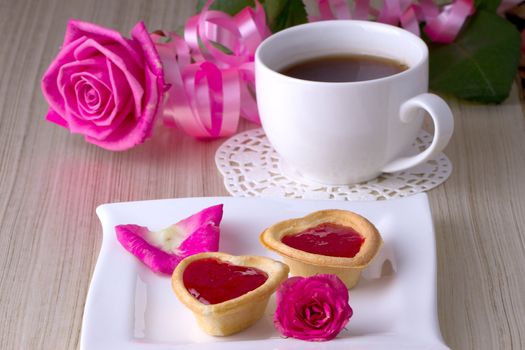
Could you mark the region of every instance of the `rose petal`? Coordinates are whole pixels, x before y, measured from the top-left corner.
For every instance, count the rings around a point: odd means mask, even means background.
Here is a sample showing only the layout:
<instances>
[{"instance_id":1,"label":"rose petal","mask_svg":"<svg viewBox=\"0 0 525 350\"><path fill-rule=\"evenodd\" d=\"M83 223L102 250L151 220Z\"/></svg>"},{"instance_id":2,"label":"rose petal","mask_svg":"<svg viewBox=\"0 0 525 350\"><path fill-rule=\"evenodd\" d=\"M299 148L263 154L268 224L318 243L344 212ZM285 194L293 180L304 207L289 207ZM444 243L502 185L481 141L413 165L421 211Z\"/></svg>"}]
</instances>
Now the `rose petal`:
<instances>
[{"instance_id":1,"label":"rose petal","mask_svg":"<svg viewBox=\"0 0 525 350\"><path fill-rule=\"evenodd\" d=\"M87 141L107 149L116 151L128 149L145 141L151 134L155 118L161 99L160 91L157 89L158 77L152 75L149 71L146 74L146 95L149 101L145 106L141 116L137 116L138 120L129 118L124 119L121 125L109 135L101 140L90 136L86 136Z\"/></svg>"},{"instance_id":2,"label":"rose petal","mask_svg":"<svg viewBox=\"0 0 525 350\"><path fill-rule=\"evenodd\" d=\"M91 137L86 137L87 141L93 143L110 150L122 150L130 148L141 143L150 136L153 126L153 122L158 112L159 105L161 105L162 93L165 88L163 76L162 65L160 59L152 41L145 28L143 23L139 22L132 30L132 36L140 45L145 55L147 66L144 70L145 84L144 109L139 120L132 123L127 120L114 132L104 140L97 140Z\"/></svg>"},{"instance_id":3,"label":"rose petal","mask_svg":"<svg viewBox=\"0 0 525 350\"><path fill-rule=\"evenodd\" d=\"M63 82L64 87L62 92L65 97L66 105L66 113L69 117L70 132L81 134L93 140L105 140L131 115L134 98L130 96L130 87L126 85L122 86L126 79L125 75L106 57L99 55L99 57L80 61L66 65L63 67L59 76L59 81ZM89 67L89 72L103 71L96 76L107 81L111 84L112 95L108 100L104 110L95 119L85 118L79 110L77 99L71 96L74 92L74 88L71 84L67 84L67 77L71 70L76 73L79 68L85 66ZM134 123L135 119L131 117L130 124ZM70 80L74 78L75 74L71 74ZM115 81L121 82L119 86ZM95 68L91 65L97 65ZM104 66L103 70L100 66Z\"/></svg>"},{"instance_id":4,"label":"rose petal","mask_svg":"<svg viewBox=\"0 0 525 350\"><path fill-rule=\"evenodd\" d=\"M171 274L176 266L182 259L182 258L176 255L167 253L162 250L151 245L144 239L140 237L145 235L147 228L136 225L120 225L115 227L117 238L125 249L134 255L153 271L153 272L165 274Z\"/></svg>"},{"instance_id":5,"label":"rose petal","mask_svg":"<svg viewBox=\"0 0 525 350\"><path fill-rule=\"evenodd\" d=\"M142 112L142 100L144 93L144 89L142 85L143 69L131 60L124 60L127 53L123 47L113 44L103 46L94 40L92 39L88 39L76 48L74 52L75 59L82 60L91 57L100 55L106 58L120 70L125 78L121 80L120 79L115 82L117 85L124 84L128 84L130 90L133 95L133 99L135 103L135 114L139 116Z\"/></svg>"},{"instance_id":6,"label":"rose petal","mask_svg":"<svg viewBox=\"0 0 525 350\"><path fill-rule=\"evenodd\" d=\"M132 39L135 39L140 46L145 57L145 61L152 72L156 76L161 78L158 83L159 89L162 90L164 89L163 72L163 67L159 55L151 38L143 22L139 21L134 27L131 32Z\"/></svg>"},{"instance_id":7,"label":"rose petal","mask_svg":"<svg viewBox=\"0 0 525 350\"><path fill-rule=\"evenodd\" d=\"M75 81L75 91L78 108L80 113L85 120L96 120L100 118L108 108L109 101L112 99L112 93L109 87L102 81L95 76L88 72L83 72L81 73L76 73L71 76L72 82Z\"/></svg>"},{"instance_id":8,"label":"rose petal","mask_svg":"<svg viewBox=\"0 0 525 350\"><path fill-rule=\"evenodd\" d=\"M329 322L332 316L332 309L328 303L323 304L316 300L314 300L305 306L303 315L306 324L313 328L318 329L325 326L327 322Z\"/></svg>"},{"instance_id":9,"label":"rose petal","mask_svg":"<svg viewBox=\"0 0 525 350\"><path fill-rule=\"evenodd\" d=\"M120 125L122 121L117 121L117 112L121 117L131 113L134 105L136 109L136 103L134 103L132 94L127 85L116 83L119 81L125 81L125 77L121 70L117 67L108 59L106 59L106 63L109 74L111 88L115 102L115 111L106 118L101 120L97 121L97 125L102 126L111 126L114 130Z\"/></svg>"},{"instance_id":10,"label":"rose petal","mask_svg":"<svg viewBox=\"0 0 525 350\"><path fill-rule=\"evenodd\" d=\"M57 85L59 72L62 66L69 63L73 60L73 51L82 43L87 39L84 38L80 38L64 46L50 65L42 77L41 86L42 91L45 98L48 103L50 108L60 115L64 115L65 111L65 106L63 98L59 92L59 89Z\"/></svg>"},{"instance_id":11,"label":"rose petal","mask_svg":"<svg viewBox=\"0 0 525 350\"><path fill-rule=\"evenodd\" d=\"M110 99L104 109L96 119L93 119L93 125L84 130L83 134L95 140L103 140L107 139L109 135L113 134L127 118L131 116L131 120L136 120L132 115L134 103L128 86L118 86L114 81L125 81L125 78L118 68L115 67L110 60L105 59L105 63L108 71L112 94Z\"/></svg>"},{"instance_id":12,"label":"rose petal","mask_svg":"<svg viewBox=\"0 0 525 350\"><path fill-rule=\"evenodd\" d=\"M111 97L111 103L108 103L99 116L99 117L93 120L93 124L100 128L93 128L98 131L94 133L86 133L84 134L98 140L104 140L117 129L118 129L125 119L132 115L134 102L128 86L117 85L114 81L126 81L125 77L119 69L115 67L113 63L108 59L106 59L106 66L109 73L109 77L112 94ZM134 116L130 118L134 121Z\"/></svg>"},{"instance_id":13,"label":"rose petal","mask_svg":"<svg viewBox=\"0 0 525 350\"><path fill-rule=\"evenodd\" d=\"M61 67L57 78L61 94L65 102L65 113L68 117L70 126L73 133L85 134L99 137L104 135L105 130L106 136L113 130L98 129L95 120L107 118L107 114L117 113L112 93L110 90L110 78L106 66L106 59L100 56L78 61L72 62L65 64ZM83 112L78 104L79 100L77 99L76 84L78 80L87 77L91 78L91 84L98 88L99 92L104 96L105 102L105 106L99 115L94 115L90 116Z\"/></svg>"},{"instance_id":14,"label":"rose petal","mask_svg":"<svg viewBox=\"0 0 525 350\"><path fill-rule=\"evenodd\" d=\"M47 120L61 126L65 128L69 128L68 127L67 121L62 118L58 113L50 108L46 116L46 120Z\"/></svg>"},{"instance_id":15,"label":"rose petal","mask_svg":"<svg viewBox=\"0 0 525 350\"><path fill-rule=\"evenodd\" d=\"M222 216L223 205L219 204L205 209L159 232L153 232L144 227L136 225L119 225L115 227L117 238L124 248L134 255L153 271L158 273L171 274L179 262L186 257L201 252L218 251L220 231L219 227Z\"/></svg>"},{"instance_id":16,"label":"rose petal","mask_svg":"<svg viewBox=\"0 0 525 350\"><path fill-rule=\"evenodd\" d=\"M85 22L74 19L70 19L67 26L64 41L64 46L80 38L91 38L102 45L117 43L126 49L127 53L124 57L131 57L135 63L140 66L142 61L142 59L135 48L131 45L130 41L125 38L117 31L97 25L93 23Z\"/></svg>"},{"instance_id":17,"label":"rose petal","mask_svg":"<svg viewBox=\"0 0 525 350\"><path fill-rule=\"evenodd\" d=\"M119 34L118 45L113 42L103 46L92 38L86 39L82 44L77 46L74 52L74 57L77 61L64 65L63 70L67 71L78 72L82 65L99 78L107 85L110 85L114 96L114 106L105 109L94 124L98 126L111 126L110 130L95 128L90 124L85 124L77 120L76 127L74 131L96 139L104 139L117 128L123 120L129 114L128 105L130 99L135 102L135 115L141 116L143 89L141 84L134 76L143 77L142 69L132 60L125 61L122 59L130 56L125 48L132 48L127 41L123 41ZM69 112L79 119L83 119L81 113L77 112L78 107L69 105ZM67 103L76 103L75 99L63 92ZM67 73L63 75L62 81L67 79ZM134 97L130 98L130 92L134 92Z\"/></svg>"},{"instance_id":18,"label":"rose petal","mask_svg":"<svg viewBox=\"0 0 525 350\"><path fill-rule=\"evenodd\" d=\"M79 108L84 118L93 118L93 116L97 117L97 112L99 112L102 106L103 101L108 99L103 99L104 95L103 92L96 88L93 83L85 79L79 79L75 85L76 98L78 102Z\"/></svg>"},{"instance_id":19,"label":"rose petal","mask_svg":"<svg viewBox=\"0 0 525 350\"><path fill-rule=\"evenodd\" d=\"M110 84L110 78L108 73L106 69L106 58L102 55L96 55L98 56L90 57L85 59L79 60L75 60L71 62L66 63L61 66L59 72L60 76L57 76L57 80L60 85L64 85L70 83L73 79L72 80L73 75L81 73L88 73L94 77L107 87L109 88Z\"/></svg>"}]
</instances>

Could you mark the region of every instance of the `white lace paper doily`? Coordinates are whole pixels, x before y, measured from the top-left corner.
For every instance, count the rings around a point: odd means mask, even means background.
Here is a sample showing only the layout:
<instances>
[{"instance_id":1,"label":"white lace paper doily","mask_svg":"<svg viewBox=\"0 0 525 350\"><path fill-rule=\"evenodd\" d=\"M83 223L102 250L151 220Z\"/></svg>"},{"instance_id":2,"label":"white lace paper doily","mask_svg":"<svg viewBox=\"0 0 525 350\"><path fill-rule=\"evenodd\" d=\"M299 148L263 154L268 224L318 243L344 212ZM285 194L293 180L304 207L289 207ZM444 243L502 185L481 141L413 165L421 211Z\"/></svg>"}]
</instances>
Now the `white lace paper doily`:
<instances>
[{"instance_id":1,"label":"white lace paper doily","mask_svg":"<svg viewBox=\"0 0 525 350\"><path fill-rule=\"evenodd\" d=\"M291 171L284 165L279 156L268 141L263 130L259 128L240 133L225 141L217 150L215 156L216 165L223 176L226 189L232 196L243 197L283 197L301 199L310 199L359 200L381 200L404 197L432 189L445 181L451 175L452 165L448 158L442 153L433 159L407 170L389 174L383 174L372 180L352 185L337 186L314 183L301 177L298 173ZM432 140L432 135L422 130L412 146L411 154L415 154L428 147Z\"/></svg>"}]
</instances>

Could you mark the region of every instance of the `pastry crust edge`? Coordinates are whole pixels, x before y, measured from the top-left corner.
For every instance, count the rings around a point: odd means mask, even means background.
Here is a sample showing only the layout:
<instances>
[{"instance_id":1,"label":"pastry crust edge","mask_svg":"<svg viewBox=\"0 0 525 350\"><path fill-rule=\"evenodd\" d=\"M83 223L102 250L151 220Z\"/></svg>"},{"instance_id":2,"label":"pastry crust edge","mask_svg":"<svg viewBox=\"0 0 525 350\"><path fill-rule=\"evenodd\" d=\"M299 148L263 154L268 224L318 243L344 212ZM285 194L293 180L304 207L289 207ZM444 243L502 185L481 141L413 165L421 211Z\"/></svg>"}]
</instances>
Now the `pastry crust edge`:
<instances>
[{"instance_id":1,"label":"pastry crust edge","mask_svg":"<svg viewBox=\"0 0 525 350\"><path fill-rule=\"evenodd\" d=\"M260 234L260 242L264 247L277 253L289 259L313 265L340 268L363 268L367 266L378 253L383 241L377 229L369 220L362 216L349 210L331 209L327 209L314 212L303 217L290 219L279 222L269 227ZM357 231L365 240L358 253L352 258L340 257L334 257L310 253L293 248L281 242L282 237L289 234L298 233L326 222L350 227Z\"/></svg>"},{"instance_id":2,"label":"pastry crust edge","mask_svg":"<svg viewBox=\"0 0 525 350\"><path fill-rule=\"evenodd\" d=\"M213 315L220 316L231 312L235 312L239 307L269 298L287 277L289 272L289 267L285 264L268 258L257 256L236 256L219 252L206 252L190 256L182 260L175 269L172 276L172 289L180 301L193 312L200 315L207 316ZM255 289L236 298L216 304L211 304L207 305L200 302L191 295L184 285L183 276L186 267L193 262L205 258L215 258L235 265L256 268L266 273L268 277L264 284Z\"/></svg>"}]
</instances>

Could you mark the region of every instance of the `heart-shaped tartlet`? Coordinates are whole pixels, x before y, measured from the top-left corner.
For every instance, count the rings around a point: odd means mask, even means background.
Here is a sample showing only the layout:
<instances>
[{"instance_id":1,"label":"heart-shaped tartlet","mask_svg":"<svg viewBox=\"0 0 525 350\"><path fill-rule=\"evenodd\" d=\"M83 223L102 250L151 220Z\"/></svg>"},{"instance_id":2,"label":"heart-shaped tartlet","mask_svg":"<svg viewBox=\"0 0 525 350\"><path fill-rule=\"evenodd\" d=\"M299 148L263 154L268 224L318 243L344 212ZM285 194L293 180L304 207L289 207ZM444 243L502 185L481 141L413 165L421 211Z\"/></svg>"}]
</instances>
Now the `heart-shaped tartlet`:
<instances>
[{"instance_id":1,"label":"heart-shaped tartlet","mask_svg":"<svg viewBox=\"0 0 525 350\"><path fill-rule=\"evenodd\" d=\"M172 276L172 287L179 300L193 312L200 327L210 335L219 336L226 336L240 331L249 327L262 317L270 296L287 277L290 269L286 265L268 258L253 256L234 256L224 253L209 252L193 255L184 259L176 268Z\"/></svg>"},{"instance_id":2,"label":"heart-shaped tartlet","mask_svg":"<svg viewBox=\"0 0 525 350\"><path fill-rule=\"evenodd\" d=\"M322 210L310 214L302 218L292 219L276 223L264 231L260 236L260 241L266 248L274 251L283 256L284 261L290 268L291 274L299 276L310 276L318 274L335 274L342 280L348 288L354 287L359 280L361 270L367 266L377 254L382 243L382 239L374 225L365 218L353 212L344 210Z\"/></svg>"}]
</instances>

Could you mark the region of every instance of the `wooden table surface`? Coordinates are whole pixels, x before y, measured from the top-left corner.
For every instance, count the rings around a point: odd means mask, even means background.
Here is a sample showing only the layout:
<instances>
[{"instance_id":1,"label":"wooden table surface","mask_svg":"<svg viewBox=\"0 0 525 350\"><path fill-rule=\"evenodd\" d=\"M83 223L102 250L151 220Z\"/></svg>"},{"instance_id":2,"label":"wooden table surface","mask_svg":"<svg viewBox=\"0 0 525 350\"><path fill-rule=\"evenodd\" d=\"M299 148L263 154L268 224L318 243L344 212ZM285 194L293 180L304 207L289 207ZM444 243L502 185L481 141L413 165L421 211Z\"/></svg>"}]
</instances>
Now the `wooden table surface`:
<instances>
[{"instance_id":1,"label":"wooden table surface","mask_svg":"<svg viewBox=\"0 0 525 350\"><path fill-rule=\"evenodd\" d=\"M193 13L193 1L151 0L88 1L84 0L0 0L0 189L0 349L76 349L79 345L81 322L86 295L101 242L101 229L94 210L97 205L107 202L193 196L227 195L213 161L214 152L221 142L198 142L175 131L158 129L153 140L128 152L114 153L102 150L44 120L47 106L40 92L40 78L61 45L67 19L73 17L95 22L128 33L135 22L142 18L150 29L174 29ZM474 105L449 99L456 118L456 132L446 151L454 166L454 172L447 182L429 193L437 237L439 318L445 342L453 349L525 349L525 122L517 88L509 99L501 106ZM243 124L243 129L253 125Z\"/></svg>"}]
</instances>

